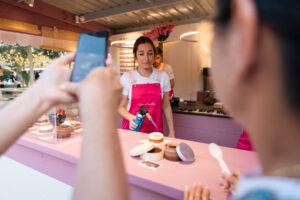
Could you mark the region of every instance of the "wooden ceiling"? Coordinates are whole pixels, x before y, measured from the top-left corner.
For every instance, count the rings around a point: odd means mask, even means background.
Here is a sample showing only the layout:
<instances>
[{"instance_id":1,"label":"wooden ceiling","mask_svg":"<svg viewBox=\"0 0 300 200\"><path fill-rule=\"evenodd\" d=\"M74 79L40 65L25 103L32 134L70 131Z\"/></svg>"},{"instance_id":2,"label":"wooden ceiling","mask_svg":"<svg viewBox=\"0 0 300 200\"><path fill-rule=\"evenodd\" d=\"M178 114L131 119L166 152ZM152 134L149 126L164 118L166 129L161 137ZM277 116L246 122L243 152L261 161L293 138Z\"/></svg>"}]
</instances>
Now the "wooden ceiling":
<instances>
[{"instance_id":1,"label":"wooden ceiling","mask_svg":"<svg viewBox=\"0 0 300 200\"><path fill-rule=\"evenodd\" d=\"M69 12L80 17L81 23L94 21L112 29L117 33L131 32L148 29L154 26L172 23L177 24L185 24L197 22L210 16L214 10L215 4L214 0L71 0L38 0Z\"/></svg>"}]
</instances>

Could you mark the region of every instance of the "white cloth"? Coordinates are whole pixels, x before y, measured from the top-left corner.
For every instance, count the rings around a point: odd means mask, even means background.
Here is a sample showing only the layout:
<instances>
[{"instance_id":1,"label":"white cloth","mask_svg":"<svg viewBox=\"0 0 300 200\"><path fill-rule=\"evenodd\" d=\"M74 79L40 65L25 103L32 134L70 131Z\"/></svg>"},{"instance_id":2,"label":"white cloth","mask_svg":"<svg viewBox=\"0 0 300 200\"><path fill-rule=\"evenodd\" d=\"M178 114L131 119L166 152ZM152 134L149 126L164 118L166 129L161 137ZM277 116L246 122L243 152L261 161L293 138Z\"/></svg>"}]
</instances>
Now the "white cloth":
<instances>
[{"instance_id":1,"label":"white cloth","mask_svg":"<svg viewBox=\"0 0 300 200\"><path fill-rule=\"evenodd\" d=\"M174 73L171 65L165 63L161 63L160 67L156 69L163 71L163 67L164 69L164 70L168 75L170 80L173 79L174 79Z\"/></svg>"},{"instance_id":2,"label":"white cloth","mask_svg":"<svg viewBox=\"0 0 300 200\"><path fill-rule=\"evenodd\" d=\"M261 169L249 172L242 176L237 186L237 189L234 195L228 199L233 200L248 200L252 199L259 200L268 200L272 199L281 200L293 200L300 199L300 180L291 178L283 177L265 176L261 176Z\"/></svg>"},{"instance_id":3,"label":"white cloth","mask_svg":"<svg viewBox=\"0 0 300 200\"><path fill-rule=\"evenodd\" d=\"M148 77L141 76L137 71L138 70L131 70L131 72L133 75L136 81L135 84L143 84L160 83L162 94L162 99L163 97L164 92L169 92L171 89L170 84L170 80L166 72L162 72L161 75L160 82L157 81L158 70L154 68L152 74ZM126 72L121 76L120 81L123 87L122 95L128 96L128 103L126 107L128 111L129 109L131 104L132 92L132 84L130 76L128 72Z\"/></svg>"}]
</instances>

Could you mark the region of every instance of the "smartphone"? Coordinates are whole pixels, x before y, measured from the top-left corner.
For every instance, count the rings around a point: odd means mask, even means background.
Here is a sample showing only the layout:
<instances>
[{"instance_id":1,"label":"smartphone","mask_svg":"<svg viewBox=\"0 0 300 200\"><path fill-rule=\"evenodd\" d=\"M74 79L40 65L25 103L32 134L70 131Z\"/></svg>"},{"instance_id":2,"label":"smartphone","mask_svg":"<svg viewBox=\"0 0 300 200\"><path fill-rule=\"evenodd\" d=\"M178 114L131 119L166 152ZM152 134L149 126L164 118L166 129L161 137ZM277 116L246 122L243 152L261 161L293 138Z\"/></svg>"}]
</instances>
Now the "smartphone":
<instances>
[{"instance_id":1,"label":"smartphone","mask_svg":"<svg viewBox=\"0 0 300 200\"><path fill-rule=\"evenodd\" d=\"M108 41L109 31L107 30L103 30L99 31L80 34L75 59L74 66L71 77L71 81L74 82L78 82L86 78L86 77L95 67L104 66L105 66L106 62L107 55Z\"/></svg>"}]
</instances>

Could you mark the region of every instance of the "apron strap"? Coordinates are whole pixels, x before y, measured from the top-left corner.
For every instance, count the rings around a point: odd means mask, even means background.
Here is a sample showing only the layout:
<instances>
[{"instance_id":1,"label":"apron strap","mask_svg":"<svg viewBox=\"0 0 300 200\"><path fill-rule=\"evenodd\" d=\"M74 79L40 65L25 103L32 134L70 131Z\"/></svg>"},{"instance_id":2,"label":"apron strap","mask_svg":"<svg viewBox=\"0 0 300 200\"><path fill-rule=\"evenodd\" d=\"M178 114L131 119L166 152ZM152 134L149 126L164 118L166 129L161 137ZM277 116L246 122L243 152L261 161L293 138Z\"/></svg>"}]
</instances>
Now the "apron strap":
<instances>
[{"instance_id":1,"label":"apron strap","mask_svg":"<svg viewBox=\"0 0 300 200\"><path fill-rule=\"evenodd\" d=\"M163 67L162 65L162 71L165 71L165 65L166 64L162 63Z\"/></svg>"},{"instance_id":2,"label":"apron strap","mask_svg":"<svg viewBox=\"0 0 300 200\"><path fill-rule=\"evenodd\" d=\"M130 77L131 83L135 83L136 81L132 72L130 70L128 73Z\"/></svg>"},{"instance_id":3,"label":"apron strap","mask_svg":"<svg viewBox=\"0 0 300 200\"><path fill-rule=\"evenodd\" d=\"M158 70L158 73L156 79L159 83L161 79L161 77L162 71Z\"/></svg>"}]
</instances>

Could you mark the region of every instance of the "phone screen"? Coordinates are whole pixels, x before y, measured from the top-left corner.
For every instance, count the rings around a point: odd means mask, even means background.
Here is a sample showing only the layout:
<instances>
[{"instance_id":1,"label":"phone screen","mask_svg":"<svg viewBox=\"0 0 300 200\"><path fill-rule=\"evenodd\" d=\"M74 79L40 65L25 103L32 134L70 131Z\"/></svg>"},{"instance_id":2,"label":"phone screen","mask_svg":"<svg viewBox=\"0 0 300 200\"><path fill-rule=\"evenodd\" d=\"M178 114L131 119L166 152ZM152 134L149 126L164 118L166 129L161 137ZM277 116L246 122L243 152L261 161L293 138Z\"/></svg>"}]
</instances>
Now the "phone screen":
<instances>
[{"instance_id":1,"label":"phone screen","mask_svg":"<svg viewBox=\"0 0 300 200\"><path fill-rule=\"evenodd\" d=\"M105 66L105 63L107 55L107 41L108 33L107 29L102 31L94 32L81 34L78 42L77 49L74 66L71 77L71 81L74 82L78 82L86 78L86 77L89 73L91 71L96 67L103 66Z\"/></svg>"}]
</instances>

